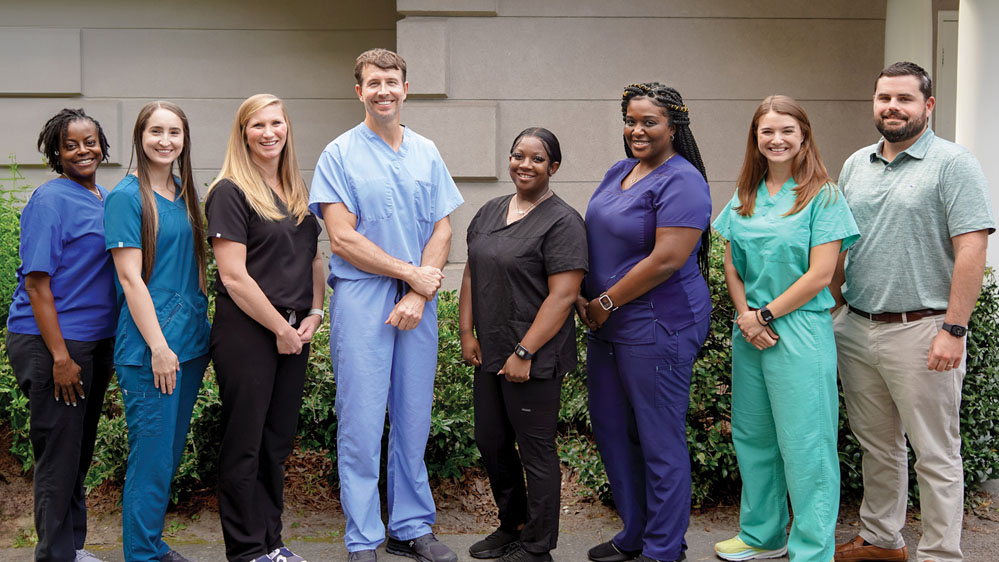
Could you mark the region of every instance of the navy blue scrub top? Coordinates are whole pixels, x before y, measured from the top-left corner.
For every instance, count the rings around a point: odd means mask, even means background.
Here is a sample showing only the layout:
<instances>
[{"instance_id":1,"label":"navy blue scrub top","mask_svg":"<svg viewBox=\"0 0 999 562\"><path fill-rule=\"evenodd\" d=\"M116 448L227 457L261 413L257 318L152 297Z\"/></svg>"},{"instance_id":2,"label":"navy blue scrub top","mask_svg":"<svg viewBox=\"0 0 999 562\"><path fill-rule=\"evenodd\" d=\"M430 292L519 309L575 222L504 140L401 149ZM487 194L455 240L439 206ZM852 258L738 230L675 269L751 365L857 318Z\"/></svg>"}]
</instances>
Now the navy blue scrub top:
<instances>
[{"instance_id":1,"label":"navy blue scrub top","mask_svg":"<svg viewBox=\"0 0 999 562\"><path fill-rule=\"evenodd\" d=\"M610 168L591 198L586 213L590 271L584 280L583 292L590 301L615 284L638 263L650 255L655 245L656 228L665 227L688 227L703 231L708 228L712 209L709 186L699 171L681 155L676 154L628 189L622 189L621 181L639 162L633 158L619 161ZM698 242L683 266L668 279L645 294L625 304L615 311L593 336L608 341L629 344L655 344L655 328L657 324L672 332L693 324L709 315L711 310L710 291L697 266Z\"/></svg>"}]
</instances>

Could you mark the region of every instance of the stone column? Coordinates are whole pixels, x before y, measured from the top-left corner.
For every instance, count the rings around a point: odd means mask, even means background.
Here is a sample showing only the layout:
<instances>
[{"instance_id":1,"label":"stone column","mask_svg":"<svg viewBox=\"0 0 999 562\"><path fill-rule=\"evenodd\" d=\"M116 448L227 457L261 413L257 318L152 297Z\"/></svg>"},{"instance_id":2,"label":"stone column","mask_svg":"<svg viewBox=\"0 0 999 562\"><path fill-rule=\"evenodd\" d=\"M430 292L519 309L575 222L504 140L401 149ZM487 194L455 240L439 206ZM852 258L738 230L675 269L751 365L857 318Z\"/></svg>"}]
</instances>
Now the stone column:
<instances>
[{"instance_id":1,"label":"stone column","mask_svg":"<svg viewBox=\"0 0 999 562\"><path fill-rule=\"evenodd\" d=\"M960 0L957 81L957 99L955 131L956 142L969 149L979 160L989 181L994 211L999 205L999 115L994 108L993 97L999 89L999 58L994 54L999 52L999 3L994 0ZM999 267L999 240L991 235L988 253L988 264L994 268Z\"/></svg>"}]
</instances>

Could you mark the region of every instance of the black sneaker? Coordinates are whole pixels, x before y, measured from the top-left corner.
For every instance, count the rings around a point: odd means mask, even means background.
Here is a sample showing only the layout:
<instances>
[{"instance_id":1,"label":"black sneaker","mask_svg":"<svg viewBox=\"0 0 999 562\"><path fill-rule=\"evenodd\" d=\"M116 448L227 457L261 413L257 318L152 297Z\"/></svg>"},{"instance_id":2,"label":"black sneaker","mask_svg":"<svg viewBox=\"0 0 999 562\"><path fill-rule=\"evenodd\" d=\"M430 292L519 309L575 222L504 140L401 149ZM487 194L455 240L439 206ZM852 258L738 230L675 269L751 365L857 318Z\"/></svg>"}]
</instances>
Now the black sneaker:
<instances>
[{"instance_id":1,"label":"black sneaker","mask_svg":"<svg viewBox=\"0 0 999 562\"><path fill-rule=\"evenodd\" d=\"M429 533L414 539L405 541L389 537L386 546L386 552L399 556L406 556L422 562L458 562L458 557L451 549L436 539L433 533Z\"/></svg>"},{"instance_id":2,"label":"black sneaker","mask_svg":"<svg viewBox=\"0 0 999 562\"><path fill-rule=\"evenodd\" d=\"M194 561L185 557L176 551L172 549L162 557L160 562L194 562Z\"/></svg>"},{"instance_id":3,"label":"black sneaker","mask_svg":"<svg viewBox=\"0 0 999 562\"><path fill-rule=\"evenodd\" d=\"M473 544L469 549L469 553L473 558L484 559L498 558L517 547L521 532L503 529L502 526L483 539Z\"/></svg>"},{"instance_id":4,"label":"black sneaker","mask_svg":"<svg viewBox=\"0 0 999 562\"><path fill-rule=\"evenodd\" d=\"M594 562L625 562L634 559L640 555L642 551L626 551L621 549L612 541L608 541L591 548L588 552L588 558Z\"/></svg>"},{"instance_id":5,"label":"black sneaker","mask_svg":"<svg viewBox=\"0 0 999 562\"><path fill-rule=\"evenodd\" d=\"M540 553L534 553L524 550L522 546L518 543L516 548L507 553L500 558L500 562L554 562L551 556L548 552Z\"/></svg>"},{"instance_id":6,"label":"black sneaker","mask_svg":"<svg viewBox=\"0 0 999 562\"><path fill-rule=\"evenodd\" d=\"M348 556L348 562L377 562L376 550L371 549L350 552Z\"/></svg>"}]
</instances>

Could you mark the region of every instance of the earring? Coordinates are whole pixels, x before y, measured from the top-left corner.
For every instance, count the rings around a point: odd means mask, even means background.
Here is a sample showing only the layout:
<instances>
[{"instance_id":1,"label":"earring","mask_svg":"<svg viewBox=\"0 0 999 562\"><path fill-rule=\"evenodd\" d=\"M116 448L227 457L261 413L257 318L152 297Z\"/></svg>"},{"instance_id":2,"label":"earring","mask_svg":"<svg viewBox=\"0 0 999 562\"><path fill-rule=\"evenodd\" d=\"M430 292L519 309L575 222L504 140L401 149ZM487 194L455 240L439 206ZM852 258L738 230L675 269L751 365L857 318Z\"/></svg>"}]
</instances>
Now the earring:
<instances>
[{"instance_id":1,"label":"earring","mask_svg":"<svg viewBox=\"0 0 999 562\"><path fill-rule=\"evenodd\" d=\"M671 135L670 137L670 141L673 142L675 137L675 135Z\"/></svg>"}]
</instances>

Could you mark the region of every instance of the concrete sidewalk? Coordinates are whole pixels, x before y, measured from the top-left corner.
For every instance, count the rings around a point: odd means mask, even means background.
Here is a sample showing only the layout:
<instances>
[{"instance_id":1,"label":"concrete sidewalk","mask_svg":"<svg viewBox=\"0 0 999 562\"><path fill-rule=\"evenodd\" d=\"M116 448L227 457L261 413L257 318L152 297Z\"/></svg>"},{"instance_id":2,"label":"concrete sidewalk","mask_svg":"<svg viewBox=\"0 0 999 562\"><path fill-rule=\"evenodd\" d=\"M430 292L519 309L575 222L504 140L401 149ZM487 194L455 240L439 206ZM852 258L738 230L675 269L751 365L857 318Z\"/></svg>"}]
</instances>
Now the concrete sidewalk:
<instances>
[{"instance_id":1,"label":"concrete sidewalk","mask_svg":"<svg viewBox=\"0 0 999 562\"><path fill-rule=\"evenodd\" d=\"M713 543L733 537L738 532L732 523L724 523L709 517L694 516L685 537L688 545L687 561L718 561L713 552ZM966 562L993 562L999 559L999 523L981 519L970 521L966 518L962 544ZM552 554L555 562L585 562L587 550L593 546L612 537L619 528L619 523L608 522L595 531L584 534L562 533L559 538L559 546ZM340 538L321 540L290 540L288 546L311 562L332 562L346 561L347 553ZM221 541L213 543L188 543L174 542L173 546L181 553L198 562L225 562L224 547ZM486 535L483 534L446 534L438 537L458 554L461 562L473 562L467 551L469 546ZM31 548L0 548L0 562L31 562L33 558ZM124 562L120 544L87 548L107 562ZM837 531L838 543L847 540L856 535L855 516L844 516L846 523L839 525ZM918 540L917 526L906 525L903 532L910 551L909 561L916 561L915 550ZM379 559L383 562L401 562L411 559L389 555L379 548Z\"/></svg>"}]
</instances>

